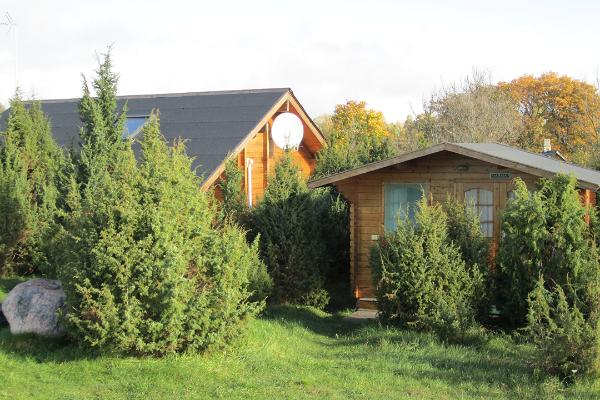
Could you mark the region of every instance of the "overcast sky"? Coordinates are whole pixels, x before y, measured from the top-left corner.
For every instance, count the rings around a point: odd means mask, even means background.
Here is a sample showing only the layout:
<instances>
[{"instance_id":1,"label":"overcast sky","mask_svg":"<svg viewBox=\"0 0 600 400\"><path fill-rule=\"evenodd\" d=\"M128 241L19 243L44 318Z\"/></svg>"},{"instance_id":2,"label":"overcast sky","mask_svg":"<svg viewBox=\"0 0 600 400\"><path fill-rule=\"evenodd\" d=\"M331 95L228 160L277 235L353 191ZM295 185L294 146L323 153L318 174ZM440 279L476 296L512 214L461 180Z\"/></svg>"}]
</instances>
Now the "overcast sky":
<instances>
[{"instance_id":1,"label":"overcast sky","mask_svg":"<svg viewBox=\"0 0 600 400\"><path fill-rule=\"evenodd\" d=\"M370 107L383 111L389 121L403 120L412 110L419 111L424 97L444 83L456 81L476 68L490 71L495 80L509 80L526 73L553 71L593 82L600 66L600 2L588 1L419 1L284 1L121 1L3 0L0 4L0 15L9 12L17 23L19 52L18 65L19 83L27 96L33 94L40 99L78 97L81 93L81 73L92 74L96 63L95 55L112 43L116 70L121 75L120 94L136 94L278 87L291 87L312 117L332 111L334 106L349 99L366 100ZM12 33L0 25L0 102L5 104L14 91L14 45Z\"/></svg>"}]
</instances>

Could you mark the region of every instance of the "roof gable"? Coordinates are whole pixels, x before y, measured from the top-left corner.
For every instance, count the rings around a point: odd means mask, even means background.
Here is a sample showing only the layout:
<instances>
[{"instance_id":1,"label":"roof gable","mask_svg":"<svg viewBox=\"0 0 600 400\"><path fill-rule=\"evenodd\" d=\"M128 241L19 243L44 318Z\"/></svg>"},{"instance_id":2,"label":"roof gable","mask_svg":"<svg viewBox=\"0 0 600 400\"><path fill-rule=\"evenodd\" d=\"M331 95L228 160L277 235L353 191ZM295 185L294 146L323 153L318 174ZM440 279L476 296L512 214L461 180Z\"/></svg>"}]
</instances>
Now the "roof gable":
<instances>
[{"instance_id":1,"label":"roof gable","mask_svg":"<svg viewBox=\"0 0 600 400\"><path fill-rule=\"evenodd\" d=\"M160 112L161 130L169 143L179 138L185 139L187 154L194 158L193 167L205 177L205 183L218 171L229 154L237 153L240 147L249 137L254 130L262 127L261 123L276 105L290 99L297 102L289 88L269 89L165 94L118 96L119 109L127 102L128 114L137 116L148 115L157 108ZM66 99L62 100L41 100L42 110L49 115L52 126L52 133L58 144L62 146L77 143L81 124L77 108L80 99ZM5 129L8 110L0 117L0 130ZM308 116L304 114L305 123L315 129L321 140L320 133Z\"/></svg>"},{"instance_id":2,"label":"roof gable","mask_svg":"<svg viewBox=\"0 0 600 400\"><path fill-rule=\"evenodd\" d=\"M312 188L322 186L360 175L443 151L447 151L510 168L541 177L549 177L559 173L573 174L578 181L579 187L596 191L600 188L600 172L548 157L514 148L509 146L495 143L442 143L425 149L407 153L385 160L368 164L357 168L315 180L308 184Z\"/></svg>"}]
</instances>

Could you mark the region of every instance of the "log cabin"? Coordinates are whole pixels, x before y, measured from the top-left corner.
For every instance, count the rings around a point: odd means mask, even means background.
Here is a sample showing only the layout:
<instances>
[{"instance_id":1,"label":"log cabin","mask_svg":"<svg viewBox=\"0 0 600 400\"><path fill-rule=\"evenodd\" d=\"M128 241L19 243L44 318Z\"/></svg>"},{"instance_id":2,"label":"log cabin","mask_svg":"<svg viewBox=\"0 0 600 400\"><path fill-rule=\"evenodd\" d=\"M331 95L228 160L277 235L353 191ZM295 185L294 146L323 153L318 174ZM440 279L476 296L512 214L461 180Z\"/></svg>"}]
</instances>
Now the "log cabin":
<instances>
[{"instance_id":1,"label":"log cabin","mask_svg":"<svg viewBox=\"0 0 600 400\"><path fill-rule=\"evenodd\" d=\"M597 191L600 187L600 172L565 162L559 158L541 155L494 143L443 143L425 149L403 154L393 158L369 164L310 182L308 187L315 188L332 184L343 195L350 204L350 276L353 293L357 301L357 308L377 309L369 261L372 247L384 232L395 228L399 210L411 209L425 195L434 202L443 202L448 195L461 200L475 208L480 217L481 229L491 242L490 248L494 251L501 235L501 214L512 194L514 178L520 177L531 190L540 178L553 176L558 173L572 174L576 178L582 201L586 205L595 204ZM410 212L404 217L411 218Z\"/></svg>"},{"instance_id":2,"label":"log cabin","mask_svg":"<svg viewBox=\"0 0 600 400\"><path fill-rule=\"evenodd\" d=\"M265 190L269 175L273 173L275 163L284 154L284 150L276 145L271 135L271 128L276 117L283 113L292 113L301 120L303 133L302 141L291 154L305 177L310 176L314 169L317 153L326 143L319 129L309 116L290 88L276 89L263 89L119 96L117 102L120 110L127 103L127 117L123 137L138 139L149 116L155 109L160 113L161 132L170 143L179 138L186 140L187 154L194 158L193 167L202 179L202 189L214 191L219 199L217 184L222 177L225 164L230 158L235 159L239 167L244 171L243 187L250 207L261 199ZM51 121L53 136L60 146L77 145L81 124L78 111L79 98L74 99L42 100L40 105ZM10 110L6 110L0 117L0 130L6 129L6 121Z\"/></svg>"}]
</instances>

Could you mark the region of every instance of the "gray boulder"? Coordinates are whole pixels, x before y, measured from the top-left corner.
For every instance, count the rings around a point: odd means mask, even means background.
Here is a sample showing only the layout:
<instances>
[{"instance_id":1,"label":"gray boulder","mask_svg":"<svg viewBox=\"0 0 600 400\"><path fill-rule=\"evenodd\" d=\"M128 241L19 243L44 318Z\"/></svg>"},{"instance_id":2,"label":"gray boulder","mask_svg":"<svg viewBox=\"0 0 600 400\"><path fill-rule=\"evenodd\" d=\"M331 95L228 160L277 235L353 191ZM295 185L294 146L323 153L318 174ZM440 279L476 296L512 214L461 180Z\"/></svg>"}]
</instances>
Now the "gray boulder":
<instances>
[{"instance_id":1,"label":"gray boulder","mask_svg":"<svg viewBox=\"0 0 600 400\"><path fill-rule=\"evenodd\" d=\"M48 337L58 337L63 336L65 332L58 319L57 310L64 308L65 295L60 282L56 280L34 279L17 285L8 294L1 306L4 314L9 324L11 333L16 334L31 333Z\"/></svg>"}]
</instances>

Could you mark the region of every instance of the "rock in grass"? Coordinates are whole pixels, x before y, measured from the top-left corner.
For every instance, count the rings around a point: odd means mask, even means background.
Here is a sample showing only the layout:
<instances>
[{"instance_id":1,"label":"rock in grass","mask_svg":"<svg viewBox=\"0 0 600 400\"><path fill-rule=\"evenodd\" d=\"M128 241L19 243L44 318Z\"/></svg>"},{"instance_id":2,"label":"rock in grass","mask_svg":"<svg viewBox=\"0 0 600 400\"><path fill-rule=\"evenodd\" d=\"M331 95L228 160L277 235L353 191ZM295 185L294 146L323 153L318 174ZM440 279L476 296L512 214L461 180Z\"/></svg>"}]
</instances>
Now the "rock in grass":
<instances>
[{"instance_id":1,"label":"rock in grass","mask_svg":"<svg viewBox=\"0 0 600 400\"><path fill-rule=\"evenodd\" d=\"M2 310L10 326L10 330L12 334L18 334L31 333L47 337L59 337L64 335L65 331L58 318L57 311L64 306L65 299L65 295L60 282L56 280L36 279L21 283L14 287L9 293L2 304Z\"/></svg>"}]
</instances>

